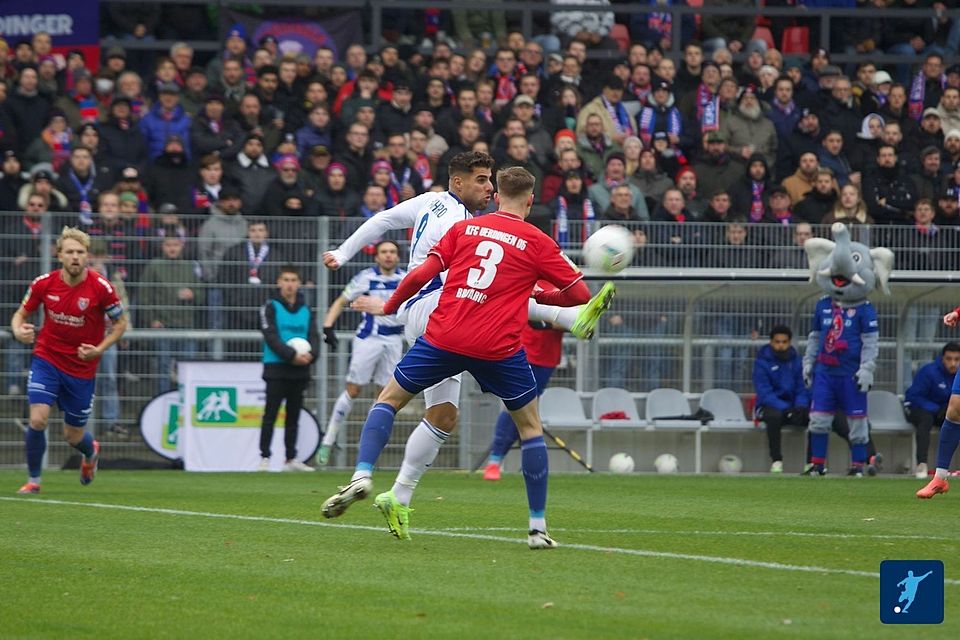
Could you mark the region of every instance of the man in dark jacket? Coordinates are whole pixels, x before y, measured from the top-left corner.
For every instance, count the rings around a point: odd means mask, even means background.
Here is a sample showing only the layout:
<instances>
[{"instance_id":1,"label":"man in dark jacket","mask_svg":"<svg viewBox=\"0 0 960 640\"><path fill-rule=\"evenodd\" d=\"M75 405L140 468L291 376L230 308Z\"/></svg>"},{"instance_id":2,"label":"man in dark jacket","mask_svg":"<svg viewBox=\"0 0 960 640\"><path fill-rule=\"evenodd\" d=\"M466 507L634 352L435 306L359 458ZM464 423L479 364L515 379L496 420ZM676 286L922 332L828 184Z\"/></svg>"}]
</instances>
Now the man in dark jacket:
<instances>
[{"instance_id":1,"label":"man in dark jacket","mask_svg":"<svg viewBox=\"0 0 960 640\"><path fill-rule=\"evenodd\" d=\"M100 128L101 149L105 162L114 170L119 170L128 166L142 167L147 157L147 148L143 137L131 117L131 102L129 98L119 96L114 98L111 104L108 120Z\"/></svg>"},{"instance_id":2,"label":"man in dark jacket","mask_svg":"<svg viewBox=\"0 0 960 640\"><path fill-rule=\"evenodd\" d=\"M71 150L69 163L61 169L61 173L54 186L67 197L69 210L79 212L81 221L85 224L89 224L92 220L92 213L97 202L98 195L104 188L103 178L98 176L90 149L78 145Z\"/></svg>"},{"instance_id":3,"label":"man in dark jacket","mask_svg":"<svg viewBox=\"0 0 960 640\"><path fill-rule=\"evenodd\" d=\"M276 281L279 273L279 267L286 262L278 253L276 248L268 239L268 231L266 222L262 220L248 219L247 238L224 252L217 279L224 288L224 305L226 309L226 327L232 329L252 329L257 326L249 312L261 305L268 295L267 283Z\"/></svg>"},{"instance_id":4,"label":"man in dark jacket","mask_svg":"<svg viewBox=\"0 0 960 640\"><path fill-rule=\"evenodd\" d=\"M257 470L269 471L274 427L282 403L286 402L285 429L284 434L285 456L284 471L315 471L297 458L297 441L300 413L302 409L304 392L310 380L310 366L320 348L318 329L313 312L299 291L301 281L297 267L283 265L277 279L278 292L260 308L260 327L264 337L263 360L264 365L263 378L266 382L266 399L261 423L260 442L261 461Z\"/></svg>"},{"instance_id":5,"label":"man in dark jacket","mask_svg":"<svg viewBox=\"0 0 960 640\"><path fill-rule=\"evenodd\" d=\"M13 123L18 145L17 151L23 153L31 143L38 138L49 119L51 107L50 100L38 91L38 76L36 68L31 65L22 69L16 88L12 90L4 105Z\"/></svg>"},{"instance_id":6,"label":"man in dark jacket","mask_svg":"<svg viewBox=\"0 0 960 640\"><path fill-rule=\"evenodd\" d=\"M837 193L834 187L835 182L833 173L830 169L822 168L817 170L817 177L813 187L793 209L795 217L800 221L804 221L813 224L820 224L824 217L832 211L837 199Z\"/></svg>"},{"instance_id":7,"label":"man in dark jacket","mask_svg":"<svg viewBox=\"0 0 960 640\"><path fill-rule=\"evenodd\" d=\"M370 140L370 131L363 123L355 122L347 129L346 144L339 147L339 151L334 154L334 160L346 167L347 187L357 192L362 192L367 184L373 159L372 152L369 146Z\"/></svg>"},{"instance_id":8,"label":"man in dark jacket","mask_svg":"<svg viewBox=\"0 0 960 640\"><path fill-rule=\"evenodd\" d=\"M920 368L905 395L905 406L907 418L915 427L917 450L915 474L918 479L926 479L928 474L927 462L931 428L936 424L942 423L950 397L953 380L960 365L960 343L950 342L943 347L941 357Z\"/></svg>"},{"instance_id":9,"label":"man in dark jacket","mask_svg":"<svg viewBox=\"0 0 960 640\"><path fill-rule=\"evenodd\" d=\"M769 344L761 348L754 363L752 379L757 396L756 403L756 414L766 425L771 461L770 473L782 473L781 430L784 425L806 428L809 414L809 392L803 382L801 357L791 345L792 331L788 326L776 325L771 330Z\"/></svg>"},{"instance_id":10,"label":"man in dark jacket","mask_svg":"<svg viewBox=\"0 0 960 640\"><path fill-rule=\"evenodd\" d=\"M225 105L222 96L215 94L210 94L206 99L204 107L194 120L191 126L190 141L192 145L194 158L200 158L211 153L218 153L223 160L231 160L236 157L243 143L244 135L236 121L224 117L225 113Z\"/></svg>"},{"instance_id":11,"label":"man in dark jacket","mask_svg":"<svg viewBox=\"0 0 960 640\"><path fill-rule=\"evenodd\" d=\"M896 150L891 146L884 144L878 148L876 169L867 176L864 182L863 197L868 209L868 214L879 224L908 224L912 222L912 214L916 198L916 191L913 183L898 164Z\"/></svg>"},{"instance_id":12,"label":"man in dark jacket","mask_svg":"<svg viewBox=\"0 0 960 640\"><path fill-rule=\"evenodd\" d=\"M699 161L694 164L693 168L698 178L701 193L706 197L710 197L718 191L725 191L729 192L733 185L744 177L744 169L743 164L733 161L727 151L727 141L725 135L719 131L714 131L707 134L706 139L706 152Z\"/></svg>"},{"instance_id":13,"label":"man in dark jacket","mask_svg":"<svg viewBox=\"0 0 960 640\"><path fill-rule=\"evenodd\" d=\"M259 215L258 209L263 200L264 194L276 175L265 154L263 138L255 133L249 133L246 137L242 150L234 161L228 163L225 169L226 176L235 184L240 186L244 211L250 214Z\"/></svg>"}]
</instances>

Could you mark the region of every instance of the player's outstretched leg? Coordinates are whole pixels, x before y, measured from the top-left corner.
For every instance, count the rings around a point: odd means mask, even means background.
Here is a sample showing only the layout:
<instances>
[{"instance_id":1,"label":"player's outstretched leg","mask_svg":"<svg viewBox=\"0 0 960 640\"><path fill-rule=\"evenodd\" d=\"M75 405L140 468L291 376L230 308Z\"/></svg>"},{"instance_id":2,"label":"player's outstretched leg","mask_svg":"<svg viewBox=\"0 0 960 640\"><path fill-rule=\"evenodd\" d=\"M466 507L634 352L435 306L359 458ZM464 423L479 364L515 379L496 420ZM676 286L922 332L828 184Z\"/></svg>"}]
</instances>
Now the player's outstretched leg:
<instances>
[{"instance_id":1,"label":"player's outstretched leg","mask_svg":"<svg viewBox=\"0 0 960 640\"><path fill-rule=\"evenodd\" d=\"M579 307L578 314L569 331L579 339L589 339L593 337L600 317L609 309L616 292L613 282L606 282L595 296L583 306Z\"/></svg>"},{"instance_id":2,"label":"player's outstretched leg","mask_svg":"<svg viewBox=\"0 0 960 640\"><path fill-rule=\"evenodd\" d=\"M327 499L321 507L323 515L328 518L341 516L352 503L366 498L373 489L372 471L378 457L390 437L397 410L389 404L379 401L371 410L366 419L360 438L358 459L353 477L348 485L340 487L340 491Z\"/></svg>"},{"instance_id":3,"label":"player's outstretched leg","mask_svg":"<svg viewBox=\"0 0 960 640\"><path fill-rule=\"evenodd\" d=\"M941 428L937 454L937 467L934 476L926 486L916 492L916 497L923 499L929 499L938 494L946 494L950 488L947 479L949 472L949 466L953 456L960 443L960 424L946 417ZM951 396L951 405L955 397Z\"/></svg>"}]
</instances>

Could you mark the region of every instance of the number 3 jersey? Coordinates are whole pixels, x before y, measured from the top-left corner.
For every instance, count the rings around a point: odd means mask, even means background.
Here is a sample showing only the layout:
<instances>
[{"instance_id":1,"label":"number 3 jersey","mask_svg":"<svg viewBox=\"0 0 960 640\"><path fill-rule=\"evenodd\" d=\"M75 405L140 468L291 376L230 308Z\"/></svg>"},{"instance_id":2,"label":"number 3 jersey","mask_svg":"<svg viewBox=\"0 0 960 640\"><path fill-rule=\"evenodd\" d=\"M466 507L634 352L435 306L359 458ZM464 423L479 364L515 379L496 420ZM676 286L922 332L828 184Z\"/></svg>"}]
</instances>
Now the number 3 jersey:
<instances>
[{"instance_id":1,"label":"number 3 jersey","mask_svg":"<svg viewBox=\"0 0 960 640\"><path fill-rule=\"evenodd\" d=\"M562 253L554 240L516 215L499 212L459 222L450 229L430 252L438 256L447 274L439 304L430 317L425 338L432 345L451 352L486 360L500 360L515 354L521 347L521 333L527 322L529 298L538 279L544 279L564 291L584 276Z\"/></svg>"}]
</instances>

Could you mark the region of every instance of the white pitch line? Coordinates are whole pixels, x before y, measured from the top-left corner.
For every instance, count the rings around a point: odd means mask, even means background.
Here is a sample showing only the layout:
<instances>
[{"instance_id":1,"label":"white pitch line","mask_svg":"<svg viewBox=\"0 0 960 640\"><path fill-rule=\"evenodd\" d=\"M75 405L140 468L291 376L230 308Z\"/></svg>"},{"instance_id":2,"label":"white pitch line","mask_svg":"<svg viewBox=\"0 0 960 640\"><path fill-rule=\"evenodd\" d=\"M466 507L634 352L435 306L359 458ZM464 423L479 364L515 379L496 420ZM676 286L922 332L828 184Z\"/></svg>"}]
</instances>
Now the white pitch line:
<instances>
[{"instance_id":1,"label":"white pitch line","mask_svg":"<svg viewBox=\"0 0 960 640\"><path fill-rule=\"evenodd\" d=\"M0 496L1 501L47 505L68 506L180 516L323 527L368 531L384 532L383 527L378 527L297 519L185 510L90 502L81 502L50 499L8 497ZM760 561L739 558L613 547L571 543L561 543L561 549L570 549L608 554L612 553L642 557L683 560L786 571L854 576L878 579L880 573L864 571ZM520 537L508 537L443 530L412 529L411 532L419 535L520 544L526 542ZM945 579L945 584L960 585L960 579Z\"/></svg>"},{"instance_id":2,"label":"white pitch line","mask_svg":"<svg viewBox=\"0 0 960 640\"><path fill-rule=\"evenodd\" d=\"M562 532L612 534L665 535L737 536L834 538L847 539L908 540L943 541L956 541L955 537L906 534L858 534L782 531L723 531L634 529L630 528L618 529L591 529L550 527L551 532ZM443 527L438 530L454 532L512 531L516 528L500 527Z\"/></svg>"}]
</instances>

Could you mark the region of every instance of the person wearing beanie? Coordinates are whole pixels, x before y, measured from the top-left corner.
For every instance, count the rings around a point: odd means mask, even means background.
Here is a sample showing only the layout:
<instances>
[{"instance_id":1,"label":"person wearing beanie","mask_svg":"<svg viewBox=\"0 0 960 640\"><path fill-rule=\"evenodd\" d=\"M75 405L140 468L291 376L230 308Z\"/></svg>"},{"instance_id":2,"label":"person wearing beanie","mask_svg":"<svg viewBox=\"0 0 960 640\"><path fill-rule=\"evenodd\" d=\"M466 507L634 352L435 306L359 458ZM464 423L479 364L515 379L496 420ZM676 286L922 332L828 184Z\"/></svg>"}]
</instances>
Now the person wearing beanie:
<instances>
[{"instance_id":1,"label":"person wearing beanie","mask_svg":"<svg viewBox=\"0 0 960 640\"><path fill-rule=\"evenodd\" d=\"M54 103L54 108L64 113L70 128L74 131L78 131L82 124L97 124L103 115L101 106L93 92L93 83L92 76L85 66L72 71L72 88L65 94L60 96Z\"/></svg>"},{"instance_id":2,"label":"person wearing beanie","mask_svg":"<svg viewBox=\"0 0 960 640\"><path fill-rule=\"evenodd\" d=\"M342 219L353 215L360 205L360 197L354 190L347 187L348 170L346 166L339 162L331 162L325 172L326 185L315 195L319 208L318 215Z\"/></svg>"},{"instance_id":3,"label":"person wearing beanie","mask_svg":"<svg viewBox=\"0 0 960 640\"><path fill-rule=\"evenodd\" d=\"M772 166L776 160L778 142L777 133L772 121L765 116L753 86L749 85L741 91L736 111L728 117L722 118L720 130L724 133L730 153L743 160L747 160L756 153L760 154L767 166Z\"/></svg>"},{"instance_id":4,"label":"person wearing beanie","mask_svg":"<svg viewBox=\"0 0 960 640\"><path fill-rule=\"evenodd\" d=\"M282 156L274 165L276 176L266 189L260 210L263 215L305 216L312 214L312 207L308 207L310 200L300 176L301 166L298 158L293 154ZM283 236L297 238L306 238L311 236L293 235L289 223L283 225Z\"/></svg>"},{"instance_id":5,"label":"person wearing beanie","mask_svg":"<svg viewBox=\"0 0 960 640\"><path fill-rule=\"evenodd\" d=\"M666 190L673 187L674 183L661 168L658 163L656 153L651 149L641 149L636 169L630 173L629 160L628 161L628 182L639 189L644 196L649 211L657 203L661 201ZM625 143L625 155L629 154L628 148L632 145L629 138Z\"/></svg>"}]
</instances>

